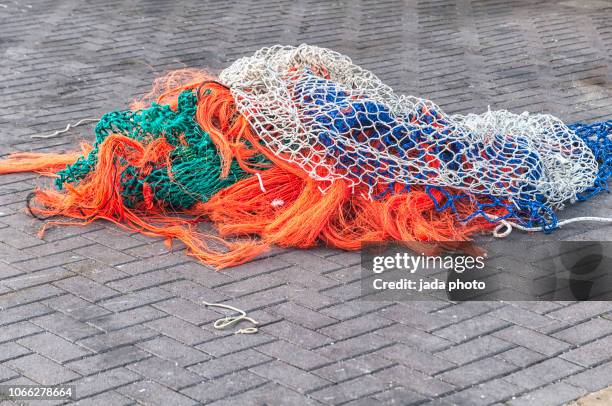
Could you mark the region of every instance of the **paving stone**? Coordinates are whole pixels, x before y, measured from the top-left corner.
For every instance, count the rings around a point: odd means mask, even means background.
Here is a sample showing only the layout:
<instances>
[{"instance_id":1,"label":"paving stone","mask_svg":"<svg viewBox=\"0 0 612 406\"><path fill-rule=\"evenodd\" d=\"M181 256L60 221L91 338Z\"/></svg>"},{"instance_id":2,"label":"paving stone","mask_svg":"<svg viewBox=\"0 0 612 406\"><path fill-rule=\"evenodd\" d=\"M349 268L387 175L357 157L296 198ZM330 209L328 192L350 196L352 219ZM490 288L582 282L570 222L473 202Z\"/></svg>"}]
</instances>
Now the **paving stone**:
<instances>
[{"instance_id":1,"label":"paving stone","mask_svg":"<svg viewBox=\"0 0 612 406\"><path fill-rule=\"evenodd\" d=\"M304 349L293 344L281 340L255 347L256 350L265 354L283 361L289 364L305 370L311 370L330 363L331 361L327 358L318 354L317 352Z\"/></svg>"},{"instance_id":2,"label":"paving stone","mask_svg":"<svg viewBox=\"0 0 612 406\"><path fill-rule=\"evenodd\" d=\"M339 404L371 394L381 391L386 387L385 383L376 377L369 375L365 375L360 377L332 386L316 391L310 394L311 397L324 403Z\"/></svg>"},{"instance_id":3,"label":"paving stone","mask_svg":"<svg viewBox=\"0 0 612 406\"><path fill-rule=\"evenodd\" d=\"M207 288L194 282L185 280L181 280L164 285L162 288L176 296L189 300L196 303L202 303L203 300L211 303L217 303L228 299L229 297L216 290L209 288Z\"/></svg>"},{"instance_id":4,"label":"paving stone","mask_svg":"<svg viewBox=\"0 0 612 406\"><path fill-rule=\"evenodd\" d=\"M0 241L18 249L22 249L43 244L44 241L36 237L15 229L11 227L5 227L0 229Z\"/></svg>"},{"instance_id":5,"label":"paving stone","mask_svg":"<svg viewBox=\"0 0 612 406\"><path fill-rule=\"evenodd\" d=\"M392 367L373 374L379 379L383 381L387 384L397 385L426 396L431 397L437 397L456 389L453 385L444 382L438 379L401 365Z\"/></svg>"},{"instance_id":6,"label":"paving stone","mask_svg":"<svg viewBox=\"0 0 612 406\"><path fill-rule=\"evenodd\" d=\"M248 371L244 370L228 375L224 376L215 380L202 383L183 390L182 392L194 399L204 403L228 397L238 393L246 391L249 389L263 385L268 381Z\"/></svg>"},{"instance_id":7,"label":"paving stone","mask_svg":"<svg viewBox=\"0 0 612 406\"><path fill-rule=\"evenodd\" d=\"M218 286L217 289L229 296L234 297L238 297L263 291L283 285L284 285L284 282L268 274L263 274L236 281Z\"/></svg>"},{"instance_id":8,"label":"paving stone","mask_svg":"<svg viewBox=\"0 0 612 406\"><path fill-rule=\"evenodd\" d=\"M121 346L134 344L151 338L156 336L159 334L154 330L142 325L138 325L97 335L78 341L78 344L93 351L100 352Z\"/></svg>"},{"instance_id":9,"label":"paving stone","mask_svg":"<svg viewBox=\"0 0 612 406\"><path fill-rule=\"evenodd\" d=\"M146 378L175 390L179 390L187 386L198 383L202 381L202 377L195 374L172 362L155 357L154 357L128 365L127 368L137 373Z\"/></svg>"},{"instance_id":10,"label":"paving stone","mask_svg":"<svg viewBox=\"0 0 612 406\"><path fill-rule=\"evenodd\" d=\"M269 258L255 260L227 270L221 270L219 273L233 277L233 274L242 275L251 275L255 276L261 274L268 273L291 266L291 264L283 260L281 256L273 256Z\"/></svg>"},{"instance_id":11,"label":"paving stone","mask_svg":"<svg viewBox=\"0 0 612 406\"><path fill-rule=\"evenodd\" d=\"M387 358L416 370L432 375L436 374L448 369L455 367L455 364L431 354L413 348L402 344L395 344L395 345L387 347L376 352L380 356Z\"/></svg>"},{"instance_id":12,"label":"paving stone","mask_svg":"<svg viewBox=\"0 0 612 406\"><path fill-rule=\"evenodd\" d=\"M608 386L609 386L609 378L612 373L612 362L608 362L603 364L568 377L563 381L575 386L580 387L585 389L591 393L598 391Z\"/></svg>"},{"instance_id":13,"label":"paving stone","mask_svg":"<svg viewBox=\"0 0 612 406\"><path fill-rule=\"evenodd\" d=\"M61 295L65 292L51 285L42 285L27 288L0 296L0 309L9 309L13 307L40 301L49 298L53 298Z\"/></svg>"},{"instance_id":14,"label":"paving stone","mask_svg":"<svg viewBox=\"0 0 612 406\"><path fill-rule=\"evenodd\" d=\"M324 273L328 278L332 278L336 280L344 283L348 283L363 279L362 269L360 265L348 266L344 265L346 266L337 270Z\"/></svg>"},{"instance_id":15,"label":"paving stone","mask_svg":"<svg viewBox=\"0 0 612 406\"><path fill-rule=\"evenodd\" d=\"M66 264L79 261L85 258L74 252L62 252L60 253L54 254L43 257L36 257L15 263L15 266L25 271L32 272ZM11 255L12 259L16 256ZM29 256L28 254L23 253L24 255Z\"/></svg>"},{"instance_id":16,"label":"paving stone","mask_svg":"<svg viewBox=\"0 0 612 406\"><path fill-rule=\"evenodd\" d=\"M190 262L172 267L172 275L192 281L207 287L212 287L226 283L232 282L232 278L228 276L213 270L197 263Z\"/></svg>"},{"instance_id":17,"label":"paving stone","mask_svg":"<svg viewBox=\"0 0 612 406\"><path fill-rule=\"evenodd\" d=\"M312 373L301 370L282 361L272 361L272 362L249 368L250 371L264 378L274 381L290 388L300 393L306 393L311 392L317 389L330 384L330 382Z\"/></svg>"},{"instance_id":18,"label":"paving stone","mask_svg":"<svg viewBox=\"0 0 612 406\"><path fill-rule=\"evenodd\" d=\"M490 405L496 402L511 398L525 390L502 379L495 379L490 381L469 387L468 388L440 399L452 405L466 405L481 406Z\"/></svg>"},{"instance_id":19,"label":"paving stone","mask_svg":"<svg viewBox=\"0 0 612 406\"><path fill-rule=\"evenodd\" d=\"M9 269L15 269L11 275L12 276L21 273L25 271L15 266L11 266L7 265L31 259L31 256L27 254L20 250L3 243L0 243L0 261L6 262L3 267L4 277Z\"/></svg>"},{"instance_id":20,"label":"paving stone","mask_svg":"<svg viewBox=\"0 0 612 406\"><path fill-rule=\"evenodd\" d=\"M118 296L119 292L113 289L103 286L89 279L79 276L73 276L75 277L65 279L54 283L57 286L73 294L91 302L97 302L111 297Z\"/></svg>"},{"instance_id":21,"label":"paving stone","mask_svg":"<svg viewBox=\"0 0 612 406\"><path fill-rule=\"evenodd\" d=\"M546 332L563 327L563 323L559 321L543 315L516 307L516 306L509 305L493 311L487 315L494 317L497 317L503 320L511 322L514 324L541 332Z\"/></svg>"},{"instance_id":22,"label":"paving stone","mask_svg":"<svg viewBox=\"0 0 612 406\"><path fill-rule=\"evenodd\" d=\"M128 405L133 404L133 401L126 397L116 392L108 391L96 396L78 401L73 404L80 406L94 406L98 405L117 406L124 406Z\"/></svg>"},{"instance_id":23,"label":"paving stone","mask_svg":"<svg viewBox=\"0 0 612 406\"><path fill-rule=\"evenodd\" d=\"M119 312L159 302L167 299L173 296L170 292L164 290L158 287L152 287L152 288L123 295L119 297L106 300L99 303L103 307L113 312Z\"/></svg>"},{"instance_id":24,"label":"paving stone","mask_svg":"<svg viewBox=\"0 0 612 406\"><path fill-rule=\"evenodd\" d=\"M333 318L291 302L287 302L274 306L271 310L278 315L282 316L286 319L297 323L309 329L317 329L337 322L337 320Z\"/></svg>"},{"instance_id":25,"label":"paving stone","mask_svg":"<svg viewBox=\"0 0 612 406\"><path fill-rule=\"evenodd\" d=\"M435 334L452 341L460 343L479 336L491 333L495 331L500 330L509 325L511 323L486 315L482 315L474 318L462 321L451 325L442 329L435 331Z\"/></svg>"},{"instance_id":26,"label":"paving stone","mask_svg":"<svg viewBox=\"0 0 612 406\"><path fill-rule=\"evenodd\" d=\"M530 366L519 371L513 373L504 377L504 380L527 389L533 389L546 384L576 373L584 369L579 366L558 358L552 358Z\"/></svg>"},{"instance_id":27,"label":"paving stone","mask_svg":"<svg viewBox=\"0 0 612 406\"><path fill-rule=\"evenodd\" d=\"M12 370L6 366L0 365L0 382L1 382L18 377L19 377L19 375L16 371Z\"/></svg>"},{"instance_id":28,"label":"paving stone","mask_svg":"<svg viewBox=\"0 0 612 406\"><path fill-rule=\"evenodd\" d=\"M5 326L0 329L0 343L11 341L38 333L43 331L38 327L29 321L20 322Z\"/></svg>"},{"instance_id":29,"label":"paving stone","mask_svg":"<svg viewBox=\"0 0 612 406\"><path fill-rule=\"evenodd\" d=\"M113 266L133 261L135 258L126 254L98 244L73 250L75 253L84 258L89 258L105 264Z\"/></svg>"},{"instance_id":30,"label":"paving stone","mask_svg":"<svg viewBox=\"0 0 612 406\"><path fill-rule=\"evenodd\" d=\"M465 387L487 381L506 374L519 368L514 365L495 358L484 358L484 359L467 364L438 375L437 377L458 387Z\"/></svg>"},{"instance_id":31,"label":"paving stone","mask_svg":"<svg viewBox=\"0 0 612 406\"><path fill-rule=\"evenodd\" d=\"M17 322L31 319L35 317L45 315L53 312L52 310L45 306L39 303L33 303L25 305L14 307L10 309L0 311L0 326L3 326Z\"/></svg>"},{"instance_id":32,"label":"paving stone","mask_svg":"<svg viewBox=\"0 0 612 406\"><path fill-rule=\"evenodd\" d=\"M58 364L37 354L31 354L19 358L7 361L6 365L29 378L43 385L55 385L69 381L77 378L80 376L64 366Z\"/></svg>"},{"instance_id":33,"label":"paving stone","mask_svg":"<svg viewBox=\"0 0 612 406\"><path fill-rule=\"evenodd\" d=\"M612 343L612 335L608 336L562 354L561 357L577 364L589 367L612 359L612 354L610 350Z\"/></svg>"},{"instance_id":34,"label":"paving stone","mask_svg":"<svg viewBox=\"0 0 612 406\"><path fill-rule=\"evenodd\" d=\"M11 278L15 278L21 276L26 275L26 272L10 265L6 264L0 262L0 280L2 284L4 284L6 280L7 280Z\"/></svg>"},{"instance_id":35,"label":"paving stone","mask_svg":"<svg viewBox=\"0 0 612 406\"><path fill-rule=\"evenodd\" d=\"M201 343L214 337L214 335L208 331L173 316L164 318L145 323L145 326L169 337L188 345L195 345Z\"/></svg>"},{"instance_id":36,"label":"paving stone","mask_svg":"<svg viewBox=\"0 0 612 406\"><path fill-rule=\"evenodd\" d=\"M429 333L424 332L415 328L396 323L396 324L383 328L377 330L375 333L392 340L400 342L427 352L432 352L437 351L452 345L451 341L445 339Z\"/></svg>"},{"instance_id":37,"label":"paving stone","mask_svg":"<svg viewBox=\"0 0 612 406\"><path fill-rule=\"evenodd\" d=\"M137 347L157 356L170 361L177 365L184 367L188 365L196 364L203 361L210 359L210 355L186 345L168 337L164 336L142 342L136 344Z\"/></svg>"},{"instance_id":38,"label":"paving stone","mask_svg":"<svg viewBox=\"0 0 612 406\"><path fill-rule=\"evenodd\" d=\"M248 348L247 350L233 353L216 358L190 367L189 370L211 379L215 379L216 378L238 370L245 369L269 362L271 358L261 353Z\"/></svg>"},{"instance_id":39,"label":"paving stone","mask_svg":"<svg viewBox=\"0 0 612 406\"><path fill-rule=\"evenodd\" d=\"M596 318L557 332L553 336L559 339L576 345L585 343L612 334L612 321L604 318Z\"/></svg>"},{"instance_id":40,"label":"paving stone","mask_svg":"<svg viewBox=\"0 0 612 406\"><path fill-rule=\"evenodd\" d=\"M198 325L211 322L220 318L224 315L202 304L197 304L187 300L179 298L173 298L168 300L156 303L152 306L161 310L167 314L173 315L190 323Z\"/></svg>"},{"instance_id":41,"label":"paving stone","mask_svg":"<svg viewBox=\"0 0 612 406\"><path fill-rule=\"evenodd\" d=\"M389 305L389 303L385 302L363 301L358 299L351 301L343 302L322 308L319 311L324 314L339 320L346 320L354 318L364 314L374 312L380 309L380 315L383 316L386 309Z\"/></svg>"},{"instance_id":42,"label":"paving stone","mask_svg":"<svg viewBox=\"0 0 612 406\"><path fill-rule=\"evenodd\" d=\"M508 404L512 406L525 405L531 405L535 404L544 406L551 405L559 405L578 398L586 393L585 389L578 388L563 382L559 382L544 387L509 401Z\"/></svg>"},{"instance_id":43,"label":"paving stone","mask_svg":"<svg viewBox=\"0 0 612 406\"><path fill-rule=\"evenodd\" d=\"M159 319L167 316L167 314L150 306L144 306L117 313L107 314L87 321L87 323L99 329L107 332L117 330L139 324L149 321Z\"/></svg>"},{"instance_id":44,"label":"paving stone","mask_svg":"<svg viewBox=\"0 0 612 406\"><path fill-rule=\"evenodd\" d=\"M283 406L288 405L301 405L308 406L321 405L323 404L313 399L307 398L300 394L294 391L275 383L271 382L266 384L236 395L219 400L210 404L214 406L253 405Z\"/></svg>"},{"instance_id":45,"label":"paving stone","mask_svg":"<svg viewBox=\"0 0 612 406\"><path fill-rule=\"evenodd\" d=\"M362 354L372 352L393 345L393 342L384 338L377 336L373 333L369 333L361 336L355 337L339 342L333 342L329 345L321 347L316 350L317 353L325 357L335 360L341 360L355 357Z\"/></svg>"},{"instance_id":46,"label":"paving stone","mask_svg":"<svg viewBox=\"0 0 612 406\"><path fill-rule=\"evenodd\" d=\"M91 259L84 259L84 260L64 265L63 267L79 275L97 282L100 284L104 284L111 281L127 277L127 273L123 272L118 269Z\"/></svg>"},{"instance_id":47,"label":"paving stone","mask_svg":"<svg viewBox=\"0 0 612 406\"><path fill-rule=\"evenodd\" d=\"M109 311L100 306L99 306L77 296L70 294L66 294L56 298L49 299L44 302L48 307L66 314L78 320L84 321L102 316L110 313Z\"/></svg>"},{"instance_id":48,"label":"paving stone","mask_svg":"<svg viewBox=\"0 0 612 406\"><path fill-rule=\"evenodd\" d=\"M612 304L609 302L599 302L580 302L551 312L546 315L549 317L554 318L562 321L573 322L577 323L594 317L612 310Z\"/></svg>"},{"instance_id":49,"label":"paving stone","mask_svg":"<svg viewBox=\"0 0 612 406\"><path fill-rule=\"evenodd\" d=\"M69 271L61 267L56 267L25 274L6 279L2 281L2 284L16 290L23 289L29 287L46 284L48 283L58 281L74 275Z\"/></svg>"},{"instance_id":50,"label":"paving stone","mask_svg":"<svg viewBox=\"0 0 612 406\"><path fill-rule=\"evenodd\" d=\"M483 336L449 348L435 354L439 357L460 365L499 353L509 349L512 345L512 344L492 336L488 335L489 336Z\"/></svg>"},{"instance_id":51,"label":"paving stone","mask_svg":"<svg viewBox=\"0 0 612 406\"><path fill-rule=\"evenodd\" d=\"M542 354L525 348L520 346L518 346L509 350L496 355L496 357L505 361L511 363L520 367L524 367L533 364L546 358L546 356Z\"/></svg>"},{"instance_id":52,"label":"paving stone","mask_svg":"<svg viewBox=\"0 0 612 406\"><path fill-rule=\"evenodd\" d=\"M431 313L432 317L435 317L439 315L444 315L449 316L453 319L455 323L463 320L472 319L479 320L476 316L481 316L486 313L495 314L495 309L502 309L504 305L502 303L494 301L464 301L453 306L449 306L436 310Z\"/></svg>"},{"instance_id":53,"label":"paving stone","mask_svg":"<svg viewBox=\"0 0 612 406\"><path fill-rule=\"evenodd\" d=\"M337 303L339 302L337 300L322 293L306 289L297 284L291 283L286 284L289 299L293 302L299 305L315 310L319 310Z\"/></svg>"},{"instance_id":54,"label":"paving stone","mask_svg":"<svg viewBox=\"0 0 612 406\"><path fill-rule=\"evenodd\" d=\"M99 373L107 370L126 365L133 362L141 360L150 356L151 355L133 346L126 346L106 352L90 356L67 364L69 368L83 375L90 375Z\"/></svg>"},{"instance_id":55,"label":"paving stone","mask_svg":"<svg viewBox=\"0 0 612 406\"><path fill-rule=\"evenodd\" d=\"M180 279L180 276L173 272L169 272L166 270L159 270L145 273L119 280L110 282L106 285L111 288L123 292L133 292L160 285Z\"/></svg>"},{"instance_id":56,"label":"paving stone","mask_svg":"<svg viewBox=\"0 0 612 406\"><path fill-rule=\"evenodd\" d=\"M4 362L4 361L16 358L31 353L28 349L22 346L21 346L14 342L8 342L0 345L0 362Z\"/></svg>"},{"instance_id":57,"label":"paving stone","mask_svg":"<svg viewBox=\"0 0 612 406\"><path fill-rule=\"evenodd\" d=\"M271 333L277 337L295 344L302 347L309 349L322 346L333 341L331 338L313 330L308 329L290 321L285 320L274 324L274 329L271 329Z\"/></svg>"},{"instance_id":58,"label":"paving stone","mask_svg":"<svg viewBox=\"0 0 612 406\"><path fill-rule=\"evenodd\" d=\"M154 382L146 381L139 381L117 389L118 392L126 396L139 402L154 405L164 406L165 405L174 405L178 406L185 405L196 405L195 401L175 391L173 391L165 387Z\"/></svg>"},{"instance_id":59,"label":"paving stone","mask_svg":"<svg viewBox=\"0 0 612 406\"><path fill-rule=\"evenodd\" d=\"M389 320L374 314L367 314L362 316L341 322L330 326L318 329L320 332L335 339L344 339L380 329L393 323Z\"/></svg>"},{"instance_id":60,"label":"paving stone","mask_svg":"<svg viewBox=\"0 0 612 406\"><path fill-rule=\"evenodd\" d=\"M77 399L81 399L103 393L107 393L111 390L139 380L142 377L136 373L123 368L116 368L94 375L83 377L70 383L78 389L76 391Z\"/></svg>"},{"instance_id":61,"label":"paving stone","mask_svg":"<svg viewBox=\"0 0 612 406\"><path fill-rule=\"evenodd\" d=\"M322 275L316 272L303 269L299 266L294 265L288 267L282 268L273 272L272 274L276 280L293 283L310 289L318 290L332 287L338 283L337 281L325 275Z\"/></svg>"},{"instance_id":62,"label":"paving stone","mask_svg":"<svg viewBox=\"0 0 612 406\"><path fill-rule=\"evenodd\" d=\"M509 342L514 343L549 356L554 355L570 347L569 344L551 337L542 334L519 326L512 326L493 334L494 336Z\"/></svg>"},{"instance_id":63,"label":"paving stone","mask_svg":"<svg viewBox=\"0 0 612 406\"><path fill-rule=\"evenodd\" d=\"M375 353L371 353L322 367L312 372L332 382L340 382L354 378L363 375L372 373L382 369L387 368L395 364L395 362L379 356Z\"/></svg>"},{"instance_id":64,"label":"paving stone","mask_svg":"<svg viewBox=\"0 0 612 406\"><path fill-rule=\"evenodd\" d=\"M186 262L188 259L181 255L168 254L153 257L116 266L116 268L125 273L135 275L160 269L171 267L174 269L176 265Z\"/></svg>"},{"instance_id":65,"label":"paving stone","mask_svg":"<svg viewBox=\"0 0 612 406\"><path fill-rule=\"evenodd\" d=\"M34 247L23 249L23 252L34 257L42 257L72 250L93 244L88 240L79 236L75 236L59 240L48 242L44 242L42 245L38 245Z\"/></svg>"},{"instance_id":66,"label":"paving stone","mask_svg":"<svg viewBox=\"0 0 612 406\"><path fill-rule=\"evenodd\" d=\"M234 334L214 339L196 346L198 349L216 357L222 356L228 354L238 351L243 350L272 342L274 338L260 331L258 334L254 335L242 334Z\"/></svg>"},{"instance_id":67,"label":"paving stone","mask_svg":"<svg viewBox=\"0 0 612 406\"><path fill-rule=\"evenodd\" d=\"M86 323L74 319L68 316L58 312L48 315L32 319L32 323L69 341L76 341L80 339L102 333L102 331L93 327Z\"/></svg>"},{"instance_id":68,"label":"paving stone","mask_svg":"<svg viewBox=\"0 0 612 406\"><path fill-rule=\"evenodd\" d=\"M299 250L297 251L292 251L278 256L278 259L290 264L297 265L307 270L321 273L325 273L331 271L341 268L341 266L334 262L325 259L306 251Z\"/></svg>"},{"instance_id":69,"label":"paving stone","mask_svg":"<svg viewBox=\"0 0 612 406\"><path fill-rule=\"evenodd\" d=\"M85 234L84 237L90 240L116 250L124 250L138 246L143 244L143 242L133 238L125 233L115 229L104 228Z\"/></svg>"},{"instance_id":70,"label":"paving stone","mask_svg":"<svg viewBox=\"0 0 612 406\"><path fill-rule=\"evenodd\" d=\"M385 317L398 322L427 332L447 326L451 325L454 321L452 316L444 314L437 314L433 315L429 313L417 310L411 309L404 304L401 304L385 310Z\"/></svg>"},{"instance_id":71,"label":"paving stone","mask_svg":"<svg viewBox=\"0 0 612 406\"><path fill-rule=\"evenodd\" d=\"M89 351L62 338L52 333L44 332L45 333L33 335L19 340L16 343L28 348L33 352L40 354L55 361L60 364L83 356L89 354Z\"/></svg>"}]
</instances>

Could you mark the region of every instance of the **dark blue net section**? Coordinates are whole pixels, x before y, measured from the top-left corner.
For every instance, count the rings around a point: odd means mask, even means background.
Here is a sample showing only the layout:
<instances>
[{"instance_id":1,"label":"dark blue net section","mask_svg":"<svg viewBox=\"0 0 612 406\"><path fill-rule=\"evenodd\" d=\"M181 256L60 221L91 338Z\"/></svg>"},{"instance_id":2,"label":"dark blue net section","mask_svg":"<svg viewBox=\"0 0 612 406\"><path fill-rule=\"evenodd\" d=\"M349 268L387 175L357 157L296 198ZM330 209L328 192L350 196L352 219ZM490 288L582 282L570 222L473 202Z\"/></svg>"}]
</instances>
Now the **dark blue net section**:
<instances>
[{"instance_id":1,"label":"dark blue net section","mask_svg":"<svg viewBox=\"0 0 612 406\"><path fill-rule=\"evenodd\" d=\"M592 197L603 191L609 192L608 180L612 174L612 120L597 122L591 124L577 123L567 126L571 129L584 141L595 156L599 166L598 176L593 186L589 188L577 196L578 200L583 201Z\"/></svg>"}]
</instances>

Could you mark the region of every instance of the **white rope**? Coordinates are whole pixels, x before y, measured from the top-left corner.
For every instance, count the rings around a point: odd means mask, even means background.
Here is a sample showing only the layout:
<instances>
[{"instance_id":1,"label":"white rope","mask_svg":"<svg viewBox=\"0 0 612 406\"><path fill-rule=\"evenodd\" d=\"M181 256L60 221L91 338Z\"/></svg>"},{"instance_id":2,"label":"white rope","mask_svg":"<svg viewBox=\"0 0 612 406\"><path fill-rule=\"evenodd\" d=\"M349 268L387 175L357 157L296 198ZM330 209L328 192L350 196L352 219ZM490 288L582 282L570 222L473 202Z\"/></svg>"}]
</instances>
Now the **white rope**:
<instances>
[{"instance_id":1,"label":"white rope","mask_svg":"<svg viewBox=\"0 0 612 406\"><path fill-rule=\"evenodd\" d=\"M542 227L528 227L522 226L513 222L501 220L495 228L492 235L496 238L503 238L507 237L511 233L513 229L516 229L527 232L536 232L544 230ZM586 217L578 217L565 220L557 223L557 227L561 227L568 224L576 222L584 222L591 221L589 222L612 223L612 218L592 217Z\"/></svg>"},{"instance_id":2,"label":"white rope","mask_svg":"<svg viewBox=\"0 0 612 406\"><path fill-rule=\"evenodd\" d=\"M258 179L260 188L263 193L266 193L266 190L264 186L262 178L260 174L261 173L256 172L255 174Z\"/></svg>"},{"instance_id":3,"label":"white rope","mask_svg":"<svg viewBox=\"0 0 612 406\"><path fill-rule=\"evenodd\" d=\"M86 123L93 122L98 122L100 118L84 118L74 124L68 123L64 129L62 130L58 130L50 134L42 135L44 134L36 134L31 136L31 138L44 139L52 138L57 136L68 131L72 128L74 128Z\"/></svg>"},{"instance_id":4,"label":"white rope","mask_svg":"<svg viewBox=\"0 0 612 406\"><path fill-rule=\"evenodd\" d=\"M230 327L243 321L247 321L251 323L255 326L260 325L257 321L250 317L248 317L246 312L242 310L232 306L224 304L215 303L211 303L204 301L202 301L203 304L210 307L216 307L230 310L240 314L236 316L226 316L215 321L213 327L218 330L222 330ZM235 331L234 334L254 334L258 332L258 327L249 327Z\"/></svg>"}]
</instances>

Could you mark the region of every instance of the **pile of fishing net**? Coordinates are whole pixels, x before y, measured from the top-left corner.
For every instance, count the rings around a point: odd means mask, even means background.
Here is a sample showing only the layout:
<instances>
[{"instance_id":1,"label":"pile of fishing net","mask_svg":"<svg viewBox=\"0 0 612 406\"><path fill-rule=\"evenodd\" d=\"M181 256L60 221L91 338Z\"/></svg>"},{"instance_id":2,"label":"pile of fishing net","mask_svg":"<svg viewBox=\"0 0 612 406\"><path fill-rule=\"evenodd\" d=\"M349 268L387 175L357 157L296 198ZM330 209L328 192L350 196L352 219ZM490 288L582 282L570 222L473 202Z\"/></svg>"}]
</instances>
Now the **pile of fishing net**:
<instances>
[{"instance_id":1,"label":"pile of fishing net","mask_svg":"<svg viewBox=\"0 0 612 406\"><path fill-rule=\"evenodd\" d=\"M558 227L557 212L567 203L585 200L606 189L612 165L612 121L568 126L551 115L489 111L482 114L448 115L431 101L395 93L372 73L353 64L348 57L323 48L305 45L294 47L275 46L236 61L216 78L198 70L178 70L156 81L151 92L135 102L130 110L110 112L96 123L94 145L83 145L80 152L61 154L16 153L0 162L0 172L34 171L55 177L55 188L36 190L27 205L35 216L46 219L46 224L86 224L101 218L144 234L182 240L196 258L219 268L244 263L274 246L307 248L321 243L348 250L359 249L364 241L402 241L417 249L426 249L419 242L468 241L475 234L492 230L502 222L524 228L549 231ZM212 221L218 232L198 231L198 222Z\"/></svg>"}]
</instances>

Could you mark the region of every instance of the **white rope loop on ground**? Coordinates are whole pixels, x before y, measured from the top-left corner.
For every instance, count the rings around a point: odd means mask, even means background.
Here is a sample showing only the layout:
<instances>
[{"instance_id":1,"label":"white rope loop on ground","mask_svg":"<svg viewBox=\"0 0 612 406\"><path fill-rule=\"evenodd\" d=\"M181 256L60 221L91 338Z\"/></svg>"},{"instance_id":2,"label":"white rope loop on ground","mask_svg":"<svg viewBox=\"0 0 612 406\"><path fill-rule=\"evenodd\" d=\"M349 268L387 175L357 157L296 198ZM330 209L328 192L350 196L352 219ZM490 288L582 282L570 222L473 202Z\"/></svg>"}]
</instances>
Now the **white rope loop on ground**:
<instances>
[{"instance_id":1,"label":"white rope loop on ground","mask_svg":"<svg viewBox=\"0 0 612 406\"><path fill-rule=\"evenodd\" d=\"M42 139L46 139L55 137L63 133L67 132L71 129L79 126L83 124L94 122L98 122L100 118L85 118L80 120L74 124L68 123L64 129L55 131L49 134L39 134L31 135L31 138Z\"/></svg>"},{"instance_id":2,"label":"white rope loop on ground","mask_svg":"<svg viewBox=\"0 0 612 406\"><path fill-rule=\"evenodd\" d=\"M201 302L208 307L216 307L226 309L240 314L236 316L226 316L221 318L217 320L213 323L213 327L218 330L223 330L233 326L243 321L251 322L255 327L242 328L234 332L234 334L254 334L258 332L258 328L259 322L248 316L246 312L233 306L217 303L211 303L204 301Z\"/></svg>"}]
</instances>

